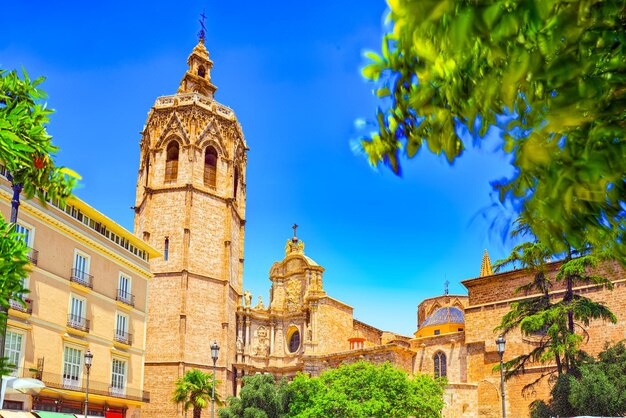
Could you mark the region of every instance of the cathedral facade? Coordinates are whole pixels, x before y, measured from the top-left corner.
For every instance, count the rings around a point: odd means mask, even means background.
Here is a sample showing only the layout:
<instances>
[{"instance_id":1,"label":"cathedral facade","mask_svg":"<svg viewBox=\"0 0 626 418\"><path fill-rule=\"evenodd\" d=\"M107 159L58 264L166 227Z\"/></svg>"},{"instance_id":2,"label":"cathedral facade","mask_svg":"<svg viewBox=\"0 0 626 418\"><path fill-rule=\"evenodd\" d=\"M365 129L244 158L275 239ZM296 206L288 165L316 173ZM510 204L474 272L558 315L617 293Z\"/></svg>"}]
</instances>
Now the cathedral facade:
<instances>
[{"instance_id":1,"label":"cathedral facade","mask_svg":"<svg viewBox=\"0 0 626 418\"><path fill-rule=\"evenodd\" d=\"M149 262L153 278L149 284L145 363L145 386L152 401L140 412L147 417L183 417L182 408L171 401L176 381L192 368L213 372L209 346L215 341L221 346L215 372L221 384L216 388L222 399L238 393L245 375L267 373L288 379L300 372L317 375L325 369L360 360L392 363L410 373L424 373L447 378L444 417L501 417L500 374L492 368L499 363L494 330L511 303L534 295L520 295L514 290L529 279L524 270L493 274L489 258L485 251L479 277L463 281L469 295L442 295L422 301L417 308L417 330L412 337L381 330L353 318L353 307L328 295L324 289L324 268L305 254L303 241L295 235L286 242L285 257L269 268L271 287L267 304L243 289L243 276L247 145L234 111L214 100L216 88L211 81L212 64L202 38L188 58L188 68L175 95L156 98L142 134L136 198L135 234L164 255ZM522 388L551 367L529 367L527 375L507 381L505 405L510 416L528 417L528 405L535 399L546 399L550 390L546 382L536 387L535 392L522 394ZM616 283L614 292L593 285L576 289L604 301L619 316L626 313L622 302L626 292L624 273L617 265L601 267ZM605 342L626 338L626 323L622 319L617 325L591 324L587 349L595 355ZM508 335L505 360L530 351L539 341L513 332ZM559 263L552 264L553 275Z\"/></svg>"}]
</instances>

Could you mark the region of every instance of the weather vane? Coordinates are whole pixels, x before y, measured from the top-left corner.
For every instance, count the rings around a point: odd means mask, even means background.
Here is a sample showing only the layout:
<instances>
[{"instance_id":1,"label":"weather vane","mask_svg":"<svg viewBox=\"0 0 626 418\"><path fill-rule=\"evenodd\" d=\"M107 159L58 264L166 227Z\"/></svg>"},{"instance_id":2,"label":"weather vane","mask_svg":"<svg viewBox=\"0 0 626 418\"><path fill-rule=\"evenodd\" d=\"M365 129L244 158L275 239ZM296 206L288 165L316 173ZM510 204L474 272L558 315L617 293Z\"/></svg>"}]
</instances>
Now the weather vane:
<instances>
[{"instance_id":1,"label":"weather vane","mask_svg":"<svg viewBox=\"0 0 626 418\"><path fill-rule=\"evenodd\" d=\"M199 30L198 34L199 40L202 42L204 42L206 30L205 23L206 15L205 17L204 9L203 11L200 15L201 19L199 19L199 22L201 26L200 32Z\"/></svg>"}]
</instances>

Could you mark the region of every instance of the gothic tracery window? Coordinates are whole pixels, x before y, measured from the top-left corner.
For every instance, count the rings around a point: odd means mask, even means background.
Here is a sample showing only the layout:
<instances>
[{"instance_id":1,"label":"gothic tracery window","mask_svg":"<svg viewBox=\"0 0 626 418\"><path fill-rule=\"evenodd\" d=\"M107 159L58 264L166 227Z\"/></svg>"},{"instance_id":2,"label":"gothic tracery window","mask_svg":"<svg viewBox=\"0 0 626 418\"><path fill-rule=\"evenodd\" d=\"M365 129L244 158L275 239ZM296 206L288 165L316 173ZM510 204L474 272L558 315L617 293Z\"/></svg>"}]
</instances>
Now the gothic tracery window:
<instances>
[{"instance_id":1,"label":"gothic tracery window","mask_svg":"<svg viewBox=\"0 0 626 418\"><path fill-rule=\"evenodd\" d=\"M437 352L433 358L434 362L434 374L436 378L443 377L447 377L447 370L446 355L442 352Z\"/></svg>"},{"instance_id":2,"label":"gothic tracery window","mask_svg":"<svg viewBox=\"0 0 626 418\"><path fill-rule=\"evenodd\" d=\"M289 339L289 353L293 353L297 352L300 346L300 334L298 330L295 330L291 335Z\"/></svg>"},{"instance_id":3,"label":"gothic tracery window","mask_svg":"<svg viewBox=\"0 0 626 418\"><path fill-rule=\"evenodd\" d=\"M166 151L165 182L175 182L177 179L178 168L179 152L179 146L177 141L173 140L168 145Z\"/></svg>"},{"instance_id":4,"label":"gothic tracery window","mask_svg":"<svg viewBox=\"0 0 626 418\"><path fill-rule=\"evenodd\" d=\"M217 166L217 152L213 147L209 146L205 152L204 167L204 185L212 188L216 188Z\"/></svg>"}]
</instances>

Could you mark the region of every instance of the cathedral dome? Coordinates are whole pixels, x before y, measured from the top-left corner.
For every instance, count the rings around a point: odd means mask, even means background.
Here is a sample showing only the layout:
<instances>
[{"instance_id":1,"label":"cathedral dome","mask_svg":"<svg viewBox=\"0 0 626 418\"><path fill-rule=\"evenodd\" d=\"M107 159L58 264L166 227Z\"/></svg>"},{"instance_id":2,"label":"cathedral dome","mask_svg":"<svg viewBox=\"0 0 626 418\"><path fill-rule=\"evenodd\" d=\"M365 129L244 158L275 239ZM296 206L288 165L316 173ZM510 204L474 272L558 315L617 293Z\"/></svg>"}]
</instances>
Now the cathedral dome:
<instances>
[{"instance_id":1,"label":"cathedral dome","mask_svg":"<svg viewBox=\"0 0 626 418\"><path fill-rule=\"evenodd\" d=\"M421 324L421 328L428 326L452 323L464 324L464 314L462 310L456 307L443 307L436 311L431 315Z\"/></svg>"}]
</instances>

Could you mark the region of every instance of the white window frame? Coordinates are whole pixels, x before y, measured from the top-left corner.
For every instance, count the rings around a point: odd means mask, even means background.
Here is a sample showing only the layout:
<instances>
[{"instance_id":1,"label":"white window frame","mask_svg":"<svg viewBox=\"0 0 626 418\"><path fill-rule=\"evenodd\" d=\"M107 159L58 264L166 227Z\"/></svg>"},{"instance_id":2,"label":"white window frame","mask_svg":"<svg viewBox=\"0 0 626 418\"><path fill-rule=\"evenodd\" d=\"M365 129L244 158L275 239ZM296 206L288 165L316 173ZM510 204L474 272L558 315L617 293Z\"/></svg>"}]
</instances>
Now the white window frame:
<instances>
[{"instance_id":1,"label":"white window frame","mask_svg":"<svg viewBox=\"0 0 626 418\"><path fill-rule=\"evenodd\" d=\"M81 388L83 368L84 352L84 348L71 345L63 345L63 365L62 370L63 386L66 388ZM67 359L68 350L74 350L78 351L78 362L72 362L68 364ZM77 370L76 379L73 378L72 369ZM68 368L70 373L65 373Z\"/></svg>"},{"instance_id":2,"label":"white window frame","mask_svg":"<svg viewBox=\"0 0 626 418\"><path fill-rule=\"evenodd\" d=\"M129 331L130 319L128 315L118 312L116 314L115 333L125 338L127 335ZM120 329L119 326L120 322L120 318L124 318L126 320L122 322L126 325L125 326L124 329ZM124 331L122 332L126 334L118 334L118 331Z\"/></svg>"},{"instance_id":3,"label":"white window frame","mask_svg":"<svg viewBox=\"0 0 626 418\"><path fill-rule=\"evenodd\" d=\"M110 391L112 395L123 396L125 395L127 385L127 381L129 361L126 359L115 357L113 357L111 363L111 380ZM119 374L119 370L115 370L115 362L118 362L124 365L123 373ZM122 387L115 386L115 383L119 383L121 380Z\"/></svg>"},{"instance_id":4,"label":"white window frame","mask_svg":"<svg viewBox=\"0 0 626 418\"><path fill-rule=\"evenodd\" d=\"M24 355L25 333L10 328L6 330L5 345L5 355L8 359L9 363L13 363L12 355L17 354L17 361L14 362L16 368L9 375L17 378L19 369L23 367ZM8 345L11 340L12 335L20 338L18 351Z\"/></svg>"},{"instance_id":5,"label":"white window frame","mask_svg":"<svg viewBox=\"0 0 626 418\"><path fill-rule=\"evenodd\" d=\"M117 293L118 299L125 303L132 304L132 277L125 273L119 271L118 280L118 284ZM122 279L125 279L127 283L127 288L124 292L126 294L119 294L122 289Z\"/></svg>"},{"instance_id":6,"label":"white window frame","mask_svg":"<svg viewBox=\"0 0 626 418\"><path fill-rule=\"evenodd\" d=\"M81 271L85 274L89 274L90 270L90 259L91 259L90 255L84 252L77 249L75 249L74 253L74 257L72 263L72 268L76 270L79 270L77 267L76 260L77 260L77 256L82 256L85 260L85 266L84 270L80 270Z\"/></svg>"},{"instance_id":7,"label":"white window frame","mask_svg":"<svg viewBox=\"0 0 626 418\"><path fill-rule=\"evenodd\" d=\"M35 227L30 224L20 219L19 219L17 223L16 227L16 232L20 233L21 232L17 230L18 227L24 228L29 230L28 237L29 238L25 241L26 245L30 248L33 248L33 245L35 237Z\"/></svg>"},{"instance_id":8,"label":"white window frame","mask_svg":"<svg viewBox=\"0 0 626 418\"><path fill-rule=\"evenodd\" d=\"M73 305L72 301L75 299L81 301L82 303L82 308L79 317L85 322L81 323L78 323L77 321L77 325L84 326L86 325L86 320L87 302L86 298L77 295L73 293L70 294L68 309L68 313L73 316L77 316L75 312L73 310ZM72 320L74 319L73 317Z\"/></svg>"}]
</instances>

